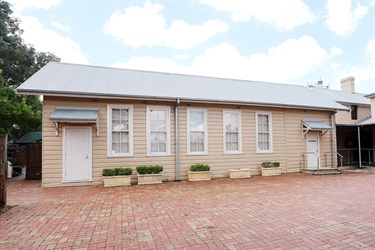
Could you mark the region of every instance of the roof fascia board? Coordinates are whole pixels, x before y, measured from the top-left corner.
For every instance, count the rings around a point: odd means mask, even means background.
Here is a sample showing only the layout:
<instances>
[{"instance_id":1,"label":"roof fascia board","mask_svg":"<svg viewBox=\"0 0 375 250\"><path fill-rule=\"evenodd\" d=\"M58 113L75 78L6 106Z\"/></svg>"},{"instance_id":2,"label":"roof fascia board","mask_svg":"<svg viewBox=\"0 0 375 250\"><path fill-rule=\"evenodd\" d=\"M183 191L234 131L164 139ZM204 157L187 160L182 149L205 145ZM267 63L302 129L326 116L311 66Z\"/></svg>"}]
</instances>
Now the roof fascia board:
<instances>
[{"instance_id":1,"label":"roof fascia board","mask_svg":"<svg viewBox=\"0 0 375 250\"><path fill-rule=\"evenodd\" d=\"M57 92L53 93L45 91L25 91L16 89L16 94L31 95L42 95L60 97L77 97L81 98L83 97L88 98L117 99L145 100L156 101L174 101L178 99L182 102L204 103L213 104L222 104L235 105L254 106L264 107L287 108L293 108L309 110L330 111L350 111L350 109L343 106L343 108L331 108L317 107L305 106L291 105L269 104L260 103L252 102L254 103L242 102L238 102L219 100L213 100L191 99L186 99L178 97L173 98L171 97L153 97L135 96L113 95L104 95L99 94L95 95L87 94L69 94L62 92Z\"/></svg>"}]
</instances>

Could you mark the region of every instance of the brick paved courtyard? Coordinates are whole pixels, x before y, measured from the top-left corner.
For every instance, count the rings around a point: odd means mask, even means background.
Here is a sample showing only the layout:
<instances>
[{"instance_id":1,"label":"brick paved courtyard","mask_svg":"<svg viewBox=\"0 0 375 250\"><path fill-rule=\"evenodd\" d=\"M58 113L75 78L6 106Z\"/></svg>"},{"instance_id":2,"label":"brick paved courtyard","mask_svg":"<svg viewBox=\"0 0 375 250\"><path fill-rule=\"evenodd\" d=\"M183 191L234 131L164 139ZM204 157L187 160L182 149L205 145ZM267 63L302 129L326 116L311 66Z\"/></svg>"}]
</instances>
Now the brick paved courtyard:
<instances>
[{"instance_id":1,"label":"brick paved courtyard","mask_svg":"<svg viewBox=\"0 0 375 250\"><path fill-rule=\"evenodd\" d=\"M375 249L375 173L351 173L342 175L316 176L301 174L289 174L273 177L255 177L240 180L218 179L208 182L170 182L159 185L120 187L114 188L92 187L57 188L42 189L38 181L15 180L8 184L8 205L18 205L0 216L0 249L197 249Z\"/></svg>"}]
</instances>

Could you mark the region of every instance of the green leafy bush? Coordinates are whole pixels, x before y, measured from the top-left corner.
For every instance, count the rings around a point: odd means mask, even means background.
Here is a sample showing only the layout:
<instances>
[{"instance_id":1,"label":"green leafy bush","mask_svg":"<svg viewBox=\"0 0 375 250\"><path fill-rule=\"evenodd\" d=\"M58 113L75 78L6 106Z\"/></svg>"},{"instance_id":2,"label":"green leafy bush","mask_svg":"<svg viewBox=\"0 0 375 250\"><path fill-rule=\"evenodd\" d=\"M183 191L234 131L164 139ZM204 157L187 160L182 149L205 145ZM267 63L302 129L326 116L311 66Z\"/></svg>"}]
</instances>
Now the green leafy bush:
<instances>
[{"instance_id":1,"label":"green leafy bush","mask_svg":"<svg viewBox=\"0 0 375 250\"><path fill-rule=\"evenodd\" d=\"M107 169L103 169L102 174L102 176L116 176L131 175L132 173L132 169L130 168L109 168Z\"/></svg>"},{"instance_id":2,"label":"green leafy bush","mask_svg":"<svg viewBox=\"0 0 375 250\"><path fill-rule=\"evenodd\" d=\"M103 169L102 172L102 176L114 176L115 174L115 173L114 169Z\"/></svg>"},{"instance_id":3,"label":"green leafy bush","mask_svg":"<svg viewBox=\"0 0 375 250\"><path fill-rule=\"evenodd\" d=\"M136 171L140 174L158 174L163 171L163 166L155 165L156 166L149 165L151 166L138 166L136 167Z\"/></svg>"},{"instance_id":4,"label":"green leafy bush","mask_svg":"<svg viewBox=\"0 0 375 250\"><path fill-rule=\"evenodd\" d=\"M273 166L272 162L266 161L267 162L262 162L262 167L265 168L269 168L273 167Z\"/></svg>"},{"instance_id":5,"label":"green leafy bush","mask_svg":"<svg viewBox=\"0 0 375 250\"><path fill-rule=\"evenodd\" d=\"M275 168L280 166L280 163L278 162L272 162L266 161L268 162L262 162L262 167L265 168L271 168L275 167Z\"/></svg>"},{"instance_id":6,"label":"green leafy bush","mask_svg":"<svg viewBox=\"0 0 375 250\"><path fill-rule=\"evenodd\" d=\"M132 169L130 168L116 168L114 169L115 173L115 176L127 175L131 175L132 173Z\"/></svg>"},{"instance_id":7,"label":"green leafy bush","mask_svg":"<svg viewBox=\"0 0 375 250\"><path fill-rule=\"evenodd\" d=\"M190 166L190 171L194 172L199 171L210 171L210 166L206 164L194 164Z\"/></svg>"}]
</instances>

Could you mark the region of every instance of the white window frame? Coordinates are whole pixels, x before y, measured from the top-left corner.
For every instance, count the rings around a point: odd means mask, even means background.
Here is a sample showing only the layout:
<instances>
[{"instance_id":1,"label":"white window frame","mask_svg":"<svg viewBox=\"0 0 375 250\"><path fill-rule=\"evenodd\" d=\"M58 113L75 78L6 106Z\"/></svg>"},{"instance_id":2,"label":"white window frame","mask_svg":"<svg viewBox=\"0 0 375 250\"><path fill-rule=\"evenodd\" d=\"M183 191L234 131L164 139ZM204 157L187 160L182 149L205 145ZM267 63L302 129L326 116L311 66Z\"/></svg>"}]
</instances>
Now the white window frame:
<instances>
[{"instance_id":1,"label":"white window frame","mask_svg":"<svg viewBox=\"0 0 375 250\"><path fill-rule=\"evenodd\" d=\"M273 148L272 123L272 112L268 112L258 111L256 113L255 111L256 133L256 153L273 153ZM269 149L267 150L262 150L259 148L258 147L258 116L260 115L266 115L268 116L269 126L268 130L269 132Z\"/></svg>"},{"instance_id":2,"label":"white window frame","mask_svg":"<svg viewBox=\"0 0 375 250\"><path fill-rule=\"evenodd\" d=\"M193 108L188 108L186 109L187 111L187 155L207 155L208 153L208 134L207 115L207 109ZM190 112L192 111L199 112L203 112L204 114L204 131L203 131L205 136L204 137L204 151L196 152L191 152L190 145L190 131L191 133L190 126Z\"/></svg>"},{"instance_id":3,"label":"white window frame","mask_svg":"<svg viewBox=\"0 0 375 250\"><path fill-rule=\"evenodd\" d=\"M107 107L107 157L132 157L133 155L133 106L131 105L112 104L108 104ZM127 153L114 153L112 150L112 109L128 109L129 111L129 152Z\"/></svg>"},{"instance_id":4,"label":"white window frame","mask_svg":"<svg viewBox=\"0 0 375 250\"><path fill-rule=\"evenodd\" d=\"M241 111L239 110L223 110L223 142L224 154L241 154L242 152L242 126ZM238 115L238 150L227 150L226 145L227 145L226 136L227 131L226 130L226 114L229 113L230 113Z\"/></svg>"},{"instance_id":5,"label":"white window frame","mask_svg":"<svg viewBox=\"0 0 375 250\"><path fill-rule=\"evenodd\" d=\"M164 106L147 106L147 113L146 117L147 131L147 156L163 156L170 155L170 107ZM151 125L150 114L151 110L161 110L166 111L166 152L151 152Z\"/></svg>"}]
</instances>

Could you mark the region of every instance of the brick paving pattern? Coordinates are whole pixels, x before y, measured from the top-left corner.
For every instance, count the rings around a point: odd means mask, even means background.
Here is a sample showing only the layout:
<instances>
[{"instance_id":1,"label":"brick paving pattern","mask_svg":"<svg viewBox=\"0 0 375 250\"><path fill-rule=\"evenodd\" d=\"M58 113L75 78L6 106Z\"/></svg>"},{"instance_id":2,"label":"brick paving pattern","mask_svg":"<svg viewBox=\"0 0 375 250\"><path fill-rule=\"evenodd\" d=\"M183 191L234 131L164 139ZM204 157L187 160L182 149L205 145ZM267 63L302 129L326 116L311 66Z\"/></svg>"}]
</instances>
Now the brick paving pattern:
<instances>
[{"instance_id":1,"label":"brick paving pattern","mask_svg":"<svg viewBox=\"0 0 375 250\"><path fill-rule=\"evenodd\" d=\"M314 176L303 174L286 174L281 176L269 177L254 176L249 179L233 180L226 178L203 182L171 182L155 185L108 188L98 187L78 187L41 189L39 181L18 180L8 183L8 205L18 205L0 216L0 249L240 249L375 249L375 173L351 173L342 175Z\"/></svg>"}]
</instances>

